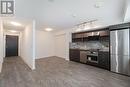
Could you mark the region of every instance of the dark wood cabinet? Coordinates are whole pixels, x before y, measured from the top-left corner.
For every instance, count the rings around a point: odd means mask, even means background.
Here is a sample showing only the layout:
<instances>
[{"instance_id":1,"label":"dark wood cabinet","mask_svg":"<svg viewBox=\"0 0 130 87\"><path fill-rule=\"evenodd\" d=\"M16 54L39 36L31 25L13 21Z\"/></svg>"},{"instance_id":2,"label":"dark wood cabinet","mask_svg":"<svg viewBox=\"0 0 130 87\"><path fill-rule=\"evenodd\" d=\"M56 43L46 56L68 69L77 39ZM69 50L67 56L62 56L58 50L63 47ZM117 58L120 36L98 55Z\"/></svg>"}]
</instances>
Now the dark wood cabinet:
<instances>
[{"instance_id":1,"label":"dark wood cabinet","mask_svg":"<svg viewBox=\"0 0 130 87\"><path fill-rule=\"evenodd\" d=\"M100 42L109 42L110 41L110 37L108 36L103 36L105 37L100 37Z\"/></svg>"},{"instance_id":2,"label":"dark wood cabinet","mask_svg":"<svg viewBox=\"0 0 130 87\"><path fill-rule=\"evenodd\" d=\"M72 42L83 42L83 34L81 33L73 33L72 36Z\"/></svg>"},{"instance_id":3,"label":"dark wood cabinet","mask_svg":"<svg viewBox=\"0 0 130 87\"><path fill-rule=\"evenodd\" d=\"M98 67L108 70L110 70L110 61L109 52L101 51L99 51L99 52L98 55L99 53L98 58L98 63L89 62L89 61L86 62L85 63L83 58L83 61L83 62L82 61L81 60L82 55L81 57L80 53L80 50L78 49L70 49L69 51L69 55L70 61L79 62L81 62L83 63L84 62L84 63L89 64L87 65L92 65ZM86 54L84 55L86 56ZM85 58L86 58L87 57L85 57Z\"/></svg>"},{"instance_id":4,"label":"dark wood cabinet","mask_svg":"<svg viewBox=\"0 0 130 87\"><path fill-rule=\"evenodd\" d=\"M100 31L99 33L101 37L105 36L109 36L109 30L103 30L105 31Z\"/></svg>"},{"instance_id":5,"label":"dark wood cabinet","mask_svg":"<svg viewBox=\"0 0 130 87\"><path fill-rule=\"evenodd\" d=\"M69 50L70 52L69 53L70 61L80 62L80 50L76 49L71 49Z\"/></svg>"},{"instance_id":6,"label":"dark wood cabinet","mask_svg":"<svg viewBox=\"0 0 130 87\"><path fill-rule=\"evenodd\" d=\"M72 33L72 42L83 42L81 43L92 41L97 41L101 43L107 47L109 47L110 35L110 33L108 29L106 28L104 29L96 30L88 31L84 32ZM95 66L108 70L110 70L110 59L109 54L110 56L109 52L105 51L101 51L101 49L98 54L99 54L98 57L98 62L96 63L89 61L84 61L87 60L86 54L82 55L80 55L80 49L70 49L69 55L70 59L70 61L72 61L84 63Z\"/></svg>"},{"instance_id":7,"label":"dark wood cabinet","mask_svg":"<svg viewBox=\"0 0 130 87\"><path fill-rule=\"evenodd\" d=\"M81 33L73 33L72 36L72 38L83 38L83 34Z\"/></svg>"},{"instance_id":8,"label":"dark wood cabinet","mask_svg":"<svg viewBox=\"0 0 130 87\"><path fill-rule=\"evenodd\" d=\"M83 42L83 38L74 38L73 37L72 42Z\"/></svg>"},{"instance_id":9,"label":"dark wood cabinet","mask_svg":"<svg viewBox=\"0 0 130 87\"><path fill-rule=\"evenodd\" d=\"M110 63L109 52L107 52L99 51L99 55L98 59L99 63L98 62L99 66L99 67L109 70L110 70Z\"/></svg>"},{"instance_id":10,"label":"dark wood cabinet","mask_svg":"<svg viewBox=\"0 0 130 87\"><path fill-rule=\"evenodd\" d=\"M88 41L90 36L94 36L92 37L93 39L94 37L95 36L100 36L101 39L105 39L103 38L107 39L109 36L109 30L98 30L94 31L83 32L77 33L72 33L72 42L84 42Z\"/></svg>"},{"instance_id":11,"label":"dark wood cabinet","mask_svg":"<svg viewBox=\"0 0 130 87\"><path fill-rule=\"evenodd\" d=\"M87 38L88 37L88 33L84 33L84 38Z\"/></svg>"}]
</instances>

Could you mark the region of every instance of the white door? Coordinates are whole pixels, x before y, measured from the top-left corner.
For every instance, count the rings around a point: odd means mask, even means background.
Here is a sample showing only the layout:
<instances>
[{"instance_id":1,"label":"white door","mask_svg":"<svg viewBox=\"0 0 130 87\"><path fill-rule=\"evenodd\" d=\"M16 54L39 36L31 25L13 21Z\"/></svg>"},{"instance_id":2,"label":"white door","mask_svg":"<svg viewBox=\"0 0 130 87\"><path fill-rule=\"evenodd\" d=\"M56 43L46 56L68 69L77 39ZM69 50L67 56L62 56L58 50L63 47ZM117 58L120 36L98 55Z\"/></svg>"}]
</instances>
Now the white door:
<instances>
[{"instance_id":1,"label":"white door","mask_svg":"<svg viewBox=\"0 0 130 87\"><path fill-rule=\"evenodd\" d=\"M66 39L65 34L61 34L63 35L57 35L56 37L56 41L55 45L56 43L55 48L56 46L55 50L56 56L63 58L66 58Z\"/></svg>"}]
</instances>

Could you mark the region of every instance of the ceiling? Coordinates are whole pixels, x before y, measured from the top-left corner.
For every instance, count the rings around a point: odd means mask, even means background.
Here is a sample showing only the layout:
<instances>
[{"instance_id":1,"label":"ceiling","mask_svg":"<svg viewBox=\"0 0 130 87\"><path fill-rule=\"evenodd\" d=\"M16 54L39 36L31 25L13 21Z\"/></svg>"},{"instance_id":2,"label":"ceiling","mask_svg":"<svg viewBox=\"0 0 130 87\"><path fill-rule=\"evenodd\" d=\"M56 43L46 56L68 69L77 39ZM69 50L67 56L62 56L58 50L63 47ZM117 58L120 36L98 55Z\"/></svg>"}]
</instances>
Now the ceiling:
<instances>
[{"instance_id":1,"label":"ceiling","mask_svg":"<svg viewBox=\"0 0 130 87\"><path fill-rule=\"evenodd\" d=\"M30 20L31 21L23 19L11 18L3 18L3 26L5 30L9 30L22 31L26 28L25 27L31 23L33 22ZM19 24L21 25L19 26L13 25L11 22L15 22Z\"/></svg>"},{"instance_id":2,"label":"ceiling","mask_svg":"<svg viewBox=\"0 0 130 87\"><path fill-rule=\"evenodd\" d=\"M35 19L37 28L44 28L48 27L56 29L68 29L73 27L77 24L88 21L96 19L99 20L94 24L101 26L113 24L118 23L123 21L124 17L125 1L126 0L15 0L15 5L16 9L15 13L15 17L29 19ZM94 6L99 2L101 2L101 7L97 8Z\"/></svg>"},{"instance_id":3,"label":"ceiling","mask_svg":"<svg viewBox=\"0 0 130 87\"><path fill-rule=\"evenodd\" d=\"M127 0L126 9L124 21L126 22L130 22L130 0Z\"/></svg>"}]
</instances>

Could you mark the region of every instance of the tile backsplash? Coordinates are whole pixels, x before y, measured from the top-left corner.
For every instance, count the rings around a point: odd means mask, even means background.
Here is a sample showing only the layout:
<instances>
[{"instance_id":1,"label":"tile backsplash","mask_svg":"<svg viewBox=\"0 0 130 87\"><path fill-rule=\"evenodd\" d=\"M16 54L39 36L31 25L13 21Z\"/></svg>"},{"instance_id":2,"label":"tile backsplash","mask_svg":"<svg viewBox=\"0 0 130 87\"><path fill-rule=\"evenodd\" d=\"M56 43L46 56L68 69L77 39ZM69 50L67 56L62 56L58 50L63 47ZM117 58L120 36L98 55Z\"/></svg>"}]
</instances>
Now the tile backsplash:
<instances>
[{"instance_id":1,"label":"tile backsplash","mask_svg":"<svg viewBox=\"0 0 130 87\"><path fill-rule=\"evenodd\" d=\"M70 48L75 49L107 49L108 48L109 50L109 42L105 41L90 41L86 42L82 42L70 43Z\"/></svg>"}]
</instances>

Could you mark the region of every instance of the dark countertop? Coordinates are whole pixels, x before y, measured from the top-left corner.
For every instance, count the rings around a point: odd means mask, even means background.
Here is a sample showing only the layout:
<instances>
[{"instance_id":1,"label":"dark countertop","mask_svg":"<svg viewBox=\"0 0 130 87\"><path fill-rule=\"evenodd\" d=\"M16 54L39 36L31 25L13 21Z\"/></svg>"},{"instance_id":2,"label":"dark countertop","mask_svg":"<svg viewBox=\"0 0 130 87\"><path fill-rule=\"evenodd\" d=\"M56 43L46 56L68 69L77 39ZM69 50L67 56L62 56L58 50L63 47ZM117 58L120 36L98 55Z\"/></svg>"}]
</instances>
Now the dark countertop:
<instances>
[{"instance_id":1,"label":"dark countertop","mask_svg":"<svg viewBox=\"0 0 130 87\"><path fill-rule=\"evenodd\" d=\"M89 49L85 49L73 48L69 48L72 50L76 50L85 51L89 51ZM99 49L99 51L105 52L109 52L109 49Z\"/></svg>"}]
</instances>

